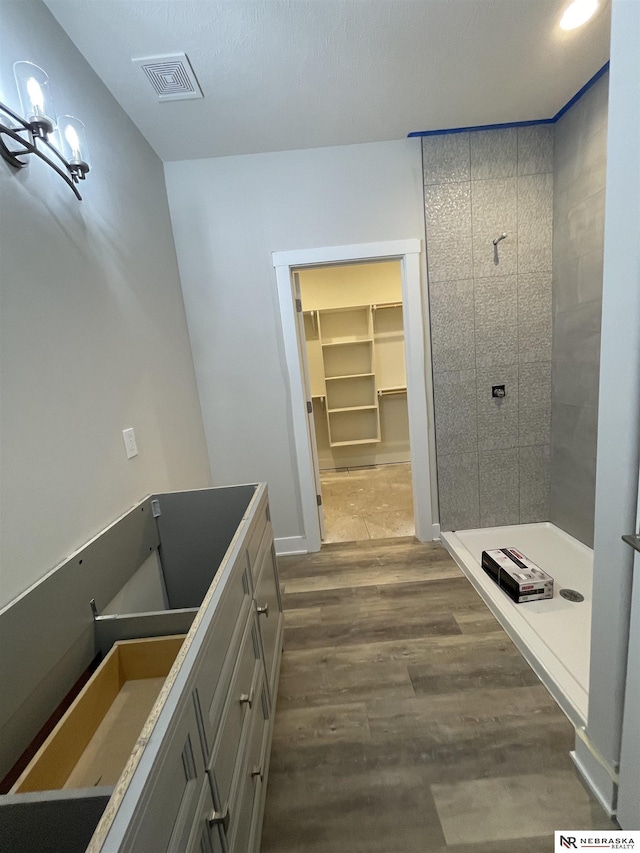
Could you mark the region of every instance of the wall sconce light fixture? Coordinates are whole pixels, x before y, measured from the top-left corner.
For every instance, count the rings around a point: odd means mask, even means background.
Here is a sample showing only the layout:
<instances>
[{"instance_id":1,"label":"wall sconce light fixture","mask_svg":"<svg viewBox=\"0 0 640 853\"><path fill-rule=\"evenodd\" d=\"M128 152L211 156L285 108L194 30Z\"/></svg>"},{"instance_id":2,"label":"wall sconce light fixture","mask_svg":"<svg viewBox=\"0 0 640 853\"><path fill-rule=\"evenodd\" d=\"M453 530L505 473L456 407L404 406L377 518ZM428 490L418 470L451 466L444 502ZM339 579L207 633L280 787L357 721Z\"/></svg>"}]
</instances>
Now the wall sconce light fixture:
<instances>
[{"instance_id":1,"label":"wall sconce light fixture","mask_svg":"<svg viewBox=\"0 0 640 853\"><path fill-rule=\"evenodd\" d=\"M14 73L22 110L22 117L0 102L0 154L13 168L22 168L29 164L29 155L34 154L49 165L71 187L77 198L81 200L76 184L85 178L90 169L90 164L83 122L69 115L57 117L51 99L48 76L42 69L30 62L22 61L14 63Z\"/></svg>"}]
</instances>

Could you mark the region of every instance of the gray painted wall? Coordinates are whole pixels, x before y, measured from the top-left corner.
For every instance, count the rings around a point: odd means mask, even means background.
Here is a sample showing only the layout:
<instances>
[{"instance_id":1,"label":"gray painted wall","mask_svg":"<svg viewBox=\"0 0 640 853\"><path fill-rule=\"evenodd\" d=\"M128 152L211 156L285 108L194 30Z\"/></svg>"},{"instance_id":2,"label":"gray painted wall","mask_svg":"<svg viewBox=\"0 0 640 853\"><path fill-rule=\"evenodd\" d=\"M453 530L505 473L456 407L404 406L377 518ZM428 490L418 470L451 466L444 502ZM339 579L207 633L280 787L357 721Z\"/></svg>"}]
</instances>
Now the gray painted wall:
<instances>
[{"instance_id":1,"label":"gray painted wall","mask_svg":"<svg viewBox=\"0 0 640 853\"><path fill-rule=\"evenodd\" d=\"M298 538L304 534L288 380L272 252L424 237L420 140L409 140L166 163L165 174L213 475L216 484L264 480L268 482L274 528L279 550L301 547Z\"/></svg>"},{"instance_id":2,"label":"gray painted wall","mask_svg":"<svg viewBox=\"0 0 640 853\"><path fill-rule=\"evenodd\" d=\"M605 75L555 124L554 186L553 315L550 520L588 546L593 547L596 468L596 455L604 235L607 117L609 74Z\"/></svg>"},{"instance_id":3,"label":"gray painted wall","mask_svg":"<svg viewBox=\"0 0 640 853\"><path fill-rule=\"evenodd\" d=\"M423 150L428 269L435 398L436 439L441 529L450 530L548 520L550 418L553 137L552 127L539 126L424 137ZM506 398L498 401L491 396L493 384L506 384ZM504 231L509 235L495 250L491 240Z\"/></svg>"},{"instance_id":4,"label":"gray painted wall","mask_svg":"<svg viewBox=\"0 0 640 853\"><path fill-rule=\"evenodd\" d=\"M41 2L3 0L0 6L0 99L19 108L11 65L24 58L43 66L51 77L56 111L76 115L85 120L93 164L80 203L51 168L36 160L18 173L0 161L1 351L0 539L2 546L0 573L0 607L15 597L148 493L210 485L210 473L180 285L161 162ZM132 426L136 429L139 456L127 461L121 429Z\"/></svg>"}]
</instances>

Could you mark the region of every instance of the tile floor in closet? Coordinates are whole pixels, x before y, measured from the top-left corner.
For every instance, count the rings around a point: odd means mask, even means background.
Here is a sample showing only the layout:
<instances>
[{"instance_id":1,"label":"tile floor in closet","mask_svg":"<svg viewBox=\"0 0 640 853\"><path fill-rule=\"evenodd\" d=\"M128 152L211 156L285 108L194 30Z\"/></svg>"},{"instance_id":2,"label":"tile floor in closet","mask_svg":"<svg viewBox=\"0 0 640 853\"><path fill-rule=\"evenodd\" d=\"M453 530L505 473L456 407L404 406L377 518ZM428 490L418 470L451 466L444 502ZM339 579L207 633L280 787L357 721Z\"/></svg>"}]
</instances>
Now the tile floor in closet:
<instances>
[{"instance_id":1,"label":"tile floor in closet","mask_svg":"<svg viewBox=\"0 0 640 853\"><path fill-rule=\"evenodd\" d=\"M261 853L542 853L553 850L553 829L611 829L616 827L583 786L568 755L574 744L574 729L440 543L421 543L410 537L325 545L318 553L278 559L284 591L285 635Z\"/></svg>"},{"instance_id":2,"label":"tile floor in closet","mask_svg":"<svg viewBox=\"0 0 640 853\"><path fill-rule=\"evenodd\" d=\"M321 482L326 532L324 541L329 543L414 535L414 523L411 472L410 462L367 467L347 468L321 471Z\"/></svg>"}]
</instances>

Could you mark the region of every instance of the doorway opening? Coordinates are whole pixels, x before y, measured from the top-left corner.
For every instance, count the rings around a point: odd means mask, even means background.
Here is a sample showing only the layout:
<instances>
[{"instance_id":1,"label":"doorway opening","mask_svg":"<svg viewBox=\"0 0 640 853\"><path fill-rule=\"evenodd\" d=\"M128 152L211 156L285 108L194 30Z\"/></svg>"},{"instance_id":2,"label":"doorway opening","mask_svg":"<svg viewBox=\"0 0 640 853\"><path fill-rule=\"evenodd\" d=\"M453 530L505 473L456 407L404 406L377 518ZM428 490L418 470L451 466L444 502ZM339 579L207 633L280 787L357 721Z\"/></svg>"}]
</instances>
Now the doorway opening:
<instances>
[{"instance_id":1,"label":"doorway opening","mask_svg":"<svg viewBox=\"0 0 640 853\"><path fill-rule=\"evenodd\" d=\"M402 310L406 375L407 412L411 453L411 487L416 538L421 541L430 541L439 536L439 525L433 521L432 509L435 492L435 483L432 478L433 437L428 414L428 396L431 392L430 379L426 361L425 316L421 279L420 241L415 239L276 252L272 256L275 269L291 405L291 418L299 486L301 533L300 537L292 537L287 553L301 553L320 550L324 520L319 503L321 499L321 482L316 448L315 421L306 354L304 315L300 293L299 271L312 267L392 260L399 262L401 274Z\"/></svg>"},{"instance_id":2,"label":"doorway opening","mask_svg":"<svg viewBox=\"0 0 640 853\"><path fill-rule=\"evenodd\" d=\"M408 536L415 534L412 485L403 318L401 262L397 258L301 268L294 272L302 310L307 374L307 395L312 400L315 449L318 464L321 525L323 543Z\"/></svg>"}]
</instances>

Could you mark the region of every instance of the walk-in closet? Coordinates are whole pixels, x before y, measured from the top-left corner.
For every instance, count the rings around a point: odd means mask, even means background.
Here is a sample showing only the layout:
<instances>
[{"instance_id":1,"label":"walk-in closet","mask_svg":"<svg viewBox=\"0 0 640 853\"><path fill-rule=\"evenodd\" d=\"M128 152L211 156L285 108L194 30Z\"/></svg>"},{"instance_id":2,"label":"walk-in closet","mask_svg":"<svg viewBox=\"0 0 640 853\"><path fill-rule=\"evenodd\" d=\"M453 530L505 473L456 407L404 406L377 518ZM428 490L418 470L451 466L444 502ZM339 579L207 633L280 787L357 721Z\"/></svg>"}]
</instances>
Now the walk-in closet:
<instances>
[{"instance_id":1,"label":"walk-in closet","mask_svg":"<svg viewBox=\"0 0 640 853\"><path fill-rule=\"evenodd\" d=\"M413 517L403 320L402 287L400 262L396 260L315 267L298 272L303 313L310 391L313 407L317 457L320 470L327 541L369 538L374 527L378 536L381 528L390 536L413 534Z\"/></svg>"}]
</instances>

